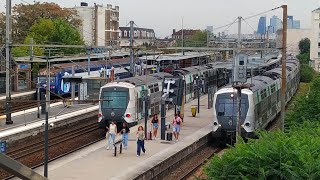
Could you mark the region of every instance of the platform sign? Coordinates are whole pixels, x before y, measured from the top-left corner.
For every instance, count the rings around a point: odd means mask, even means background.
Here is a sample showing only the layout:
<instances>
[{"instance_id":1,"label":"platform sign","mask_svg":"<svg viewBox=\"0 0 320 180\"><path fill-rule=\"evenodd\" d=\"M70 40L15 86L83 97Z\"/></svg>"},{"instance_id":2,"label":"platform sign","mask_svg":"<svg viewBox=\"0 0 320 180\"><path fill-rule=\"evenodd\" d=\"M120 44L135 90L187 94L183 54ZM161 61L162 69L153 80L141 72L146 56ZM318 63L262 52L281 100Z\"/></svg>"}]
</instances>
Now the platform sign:
<instances>
[{"instance_id":1,"label":"platform sign","mask_svg":"<svg viewBox=\"0 0 320 180\"><path fill-rule=\"evenodd\" d=\"M5 154L6 152L6 141L0 141L0 149L1 153Z\"/></svg>"}]
</instances>

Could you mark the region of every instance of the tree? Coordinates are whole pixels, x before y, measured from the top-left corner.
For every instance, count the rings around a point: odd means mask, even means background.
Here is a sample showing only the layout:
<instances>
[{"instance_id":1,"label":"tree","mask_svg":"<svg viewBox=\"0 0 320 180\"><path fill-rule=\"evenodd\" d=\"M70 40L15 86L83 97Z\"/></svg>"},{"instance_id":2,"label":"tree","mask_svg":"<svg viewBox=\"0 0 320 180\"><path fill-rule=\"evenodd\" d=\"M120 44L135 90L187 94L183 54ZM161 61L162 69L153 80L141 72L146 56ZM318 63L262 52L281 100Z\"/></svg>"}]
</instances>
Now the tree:
<instances>
[{"instance_id":1,"label":"tree","mask_svg":"<svg viewBox=\"0 0 320 180\"><path fill-rule=\"evenodd\" d=\"M309 64L310 58L310 53L305 53L297 55L297 57L300 61L300 63L305 64Z\"/></svg>"},{"instance_id":2,"label":"tree","mask_svg":"<svg viewBox=\"0 0 320 180\"><path fill-rule=\"evenodd\" d=\"M1 12L0 15L0 44L5 43L5 16L3 12Z\"/></svg>"},{"instance_id":3,"label":"tree","mask_svg":"<svg viewBox=\"0 0 320 180\"><path fill-rule=\"evenodd\" d=\"M30 5L30 4L26 5L21 3L14 6L12 11L13 25L13 40L19 42L23 42L27 36L27 32L26 30L30 29L30 25L33 25L37 20L45 18L46 19L61 19L69 23L73 26L78 28L81 24L81 19L80 21L77 17L76 19L77 14L76 11L66 8L62 8L58 5L59 4L43 2L45 3L35 2L35 3Z\"/></svg>"},{"instance_id":4,"label":"tree","mask_svg":"<svg viewBox=\"0 0 320 180\"><path fill-rule=\"evenodd\" d=\"M64 20L60 19L54 19L56 20L48 19L40 19L33 24L28 32L27 36L24 41L24 43L29 44L30 42L30 38L33 38L34 43L39 44L44 44L53 43L67 45L83 45L84 43L78 30L70 25L69 23ZM13 49L14 56L25 56L29 55L28 48L26 47L18 47ZM79 49L68 48L64 48L60 50L65 54L74 54L79 52ZM34 48L35 55L43 55L44 52L43 49L38 48Z\"/></svg>"},{"instance_id":5,"label":"tree","mask_svg":"<svg viewBox=\"0 0 320 180\"><path fill-rule=\"evenodd\" d=\"M299 43L299 46L300 54L309 53L310 51L310 40L308 38L304 38L306 39L302 39Z\"/></svg>"}]
</instances>

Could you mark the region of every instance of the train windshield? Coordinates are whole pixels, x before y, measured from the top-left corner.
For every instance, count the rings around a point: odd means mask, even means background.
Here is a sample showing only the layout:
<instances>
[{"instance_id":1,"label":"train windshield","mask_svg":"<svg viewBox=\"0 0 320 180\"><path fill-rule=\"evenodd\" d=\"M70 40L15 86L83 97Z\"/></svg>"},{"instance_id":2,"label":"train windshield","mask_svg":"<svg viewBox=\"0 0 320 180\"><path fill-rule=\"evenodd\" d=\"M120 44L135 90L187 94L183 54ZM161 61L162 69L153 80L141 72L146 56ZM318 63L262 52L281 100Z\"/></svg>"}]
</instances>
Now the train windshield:
<instances>
[{"instance_id":1,"label":"train windshield","mask_svg":"<svg viewBox=\"0 0 320 180\"><path fill-rule=\"evenodd\" d=\"M230 93L226 94L219 94L217 97L217 103L218 107L217 108L217 112L216 112L218 116L237 116L238 108L238 106L237 97L234 96ZM246 116L247 110L247 96L241 98L241 116Z\"/></svg>"},{"instance_id":2,"label":"train windshield","mask_svg":"<svg viewBox=\"0 0 320 180\"><path fill-rule=\"evenodd\" d=\"M103 100L102 103L102 108L108 108L115 109L122 108L126 108L127 104L127 101L128 91L104 91L103 90L101 99Z\"/></svg>"}]
</instances>

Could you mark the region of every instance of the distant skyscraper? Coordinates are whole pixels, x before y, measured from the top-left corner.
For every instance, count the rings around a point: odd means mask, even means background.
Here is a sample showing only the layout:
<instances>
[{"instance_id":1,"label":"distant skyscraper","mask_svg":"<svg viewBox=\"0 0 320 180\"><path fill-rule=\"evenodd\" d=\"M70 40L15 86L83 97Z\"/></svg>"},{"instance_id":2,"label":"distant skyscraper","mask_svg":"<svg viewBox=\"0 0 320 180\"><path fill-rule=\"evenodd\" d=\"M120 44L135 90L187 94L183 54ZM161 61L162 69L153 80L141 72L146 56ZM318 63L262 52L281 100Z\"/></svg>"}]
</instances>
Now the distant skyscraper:
<instances>
[{"instance_id":1,"label":"distant skyscraper","mask_svg":"<svg viewBox=\"0 0 320 180\"><path fill-rule=\"evenodd\" d=\"M213 33L213 26L207 26L206 29L208 32Z\"/></svg>"},{"instance_id":2,"label":"distant skyscraper","mask_svg":"<svg viewBox=\"0 0 320 180\"><path fill-rule=\"evenodd\" d=\"M280 19L276 16L272 16L272 18L270 18L270 24L271 28L270 31L271 33L275 33L278 31L276 30L282 29L282 23L281 19Z\"/></svg>"},{"instance_id":3,"label":"distant skyscraper","mask_svg":"<svg viewBox=\"0 0 320 180\"><path fill-rule=\"evenodd\" d=\"M266 33L266 16L261 16L263 17L260 17L258 25L257 33L263 35Z\"/></svg>"},{"instance_id":4,"label":"distant skyscraper","mask_svg":"<svg viewBox=\"0 0 320 180\"><path fill-rule=\"evenodd\" d=\"M293 29L300 29L300 20L293 20Z\"/></svg>"},{"instance_id":5,"label":"distant skyscraper","mask_svg":"<svg viewBox=\"0 0 320 180\"><path fill-rule=\"evenodd\" d=\"M287 21L287 27L288 29L292 29L293 27L293 16L288 16Z\"/></svg>"}]
</instances>

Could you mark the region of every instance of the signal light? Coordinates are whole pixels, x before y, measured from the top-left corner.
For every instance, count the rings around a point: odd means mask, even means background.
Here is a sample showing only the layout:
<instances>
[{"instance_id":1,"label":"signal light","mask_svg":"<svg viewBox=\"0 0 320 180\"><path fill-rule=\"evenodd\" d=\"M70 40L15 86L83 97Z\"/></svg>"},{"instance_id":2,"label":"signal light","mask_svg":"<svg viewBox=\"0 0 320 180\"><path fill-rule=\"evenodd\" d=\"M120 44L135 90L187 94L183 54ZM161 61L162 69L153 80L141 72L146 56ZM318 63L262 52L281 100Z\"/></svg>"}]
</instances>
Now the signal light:
<instances>
[{"instance_id":1,"label":"signal light","mask_svg":"<svg viewBox=\"0 0 320 180\"><path fill-rule=\"evenodd\" d=\"M99 112L98 117L102 117L102 114L100 113Z\"/></svg>"},{"instance_id":2,"label":"signal light","mask_svg":"<svg viewBox=\"0 0 320 180\"><path fill-rule=\"evenodd\" d=\"M126 114L126 117L129 118L131 117L131 114Z\"/></svg>"}]
</instances>

